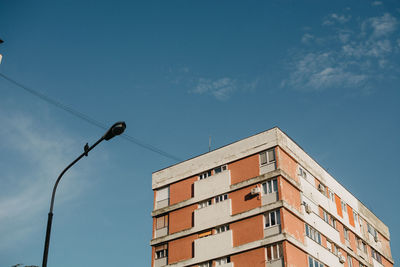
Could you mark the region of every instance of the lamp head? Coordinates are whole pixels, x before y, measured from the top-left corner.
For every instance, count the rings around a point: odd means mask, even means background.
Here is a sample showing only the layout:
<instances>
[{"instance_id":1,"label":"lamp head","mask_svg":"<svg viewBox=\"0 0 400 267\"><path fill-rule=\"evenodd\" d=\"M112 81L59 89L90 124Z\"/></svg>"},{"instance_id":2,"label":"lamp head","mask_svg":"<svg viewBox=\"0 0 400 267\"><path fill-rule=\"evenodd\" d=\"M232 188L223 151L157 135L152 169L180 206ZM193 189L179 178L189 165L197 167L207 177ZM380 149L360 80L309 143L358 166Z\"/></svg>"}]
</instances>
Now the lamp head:
<instances>
[{"instance_id":1,"label":"lamp head","mask_svg":"<svg viewBox=\"0 0 400 267\"><path fill-rule=\"evenodd\" d=\"M118 135L121 135L124 131L126 129L126 125L125 122L121 121L116 123L105 133L106 134L102 137L107 141Z\"/></svg>"}]
</instances>

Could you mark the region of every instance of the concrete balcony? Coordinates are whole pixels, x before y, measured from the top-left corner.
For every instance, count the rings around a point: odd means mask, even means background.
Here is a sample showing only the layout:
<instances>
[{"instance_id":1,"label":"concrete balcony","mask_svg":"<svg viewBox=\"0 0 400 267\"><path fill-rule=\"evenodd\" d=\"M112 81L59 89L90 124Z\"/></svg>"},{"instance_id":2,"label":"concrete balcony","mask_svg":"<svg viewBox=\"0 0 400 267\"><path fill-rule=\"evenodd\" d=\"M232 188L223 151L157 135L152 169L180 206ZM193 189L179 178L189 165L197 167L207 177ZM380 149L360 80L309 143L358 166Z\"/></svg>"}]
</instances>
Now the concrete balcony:
<instances>
[{"instance_id":1,"label":"concrete balcony","mask_svg":"<svg viewBox=\"0 0 400 267\"><path fill-rule=\"evenodd\" d=\"M159 267L166 266L167 264L167 257L166 257L159 259L155 259L154 262L154 267Z\"/></svg>"},{"instance_id":2,"label":"concrete balcony","mask_svg":"<svg viewBox=\"0 0 400 267\"><path fill-rule=\"evenodd\" d=\"M231 171L227 170L220 173L210 176L205 179L199 180L194 183L194 195L196 199L200 199L200 200L208 198L214 196L219 195L229 190L230 182L230 172Z\"/></svg>"},{"instance_id":3,"label":"concrete balcony","mask_svg":"<svg viewBox=\"0 0 400 267\"><path fill-rule=\"evenodd\" d=\"M270 193L262 195L261 199L262 205L262 206L265 205L276 202L277 200L278 202L279 195L278 197L278 192L272 192L274 193Z\"/></svg>"},{"instance_id":4,"label":"concrete balcony","mask_svg":"<svg viewBox=\"0 0 400 267\"><path fill-rule=\"evenodd\" d=\"M226 263L222 265L217 266L219 267L234 267L233 263L232 262L230 263Z\"/></svg>"},{"instance_id":5,"label":"concrete balcony","mask_svg":"<svg viewBox=\"0 0 400 267\"><path fill-rule=\"evenodd\" d=\"M168 227L163 227L165 228L157 229L156 228L155 234L155 238L157 238L168 235Z\"/></svg>"},{"instance_id":6,"label":"concrete balcony","mask_svg":"<svg viewBox=\"0 0 400 267\"><path fill-rule=\"evenodd\" d=\"M313 240L306 236L305 239L305 244L309 249L308 251L310 255L321 262L328 264L330 264L330 266L344 266L342 265L338 265L340 264L337 256L332 253L327 249L322 246Z\"/></svg>"},{"instance_id":7,"label":"concrete balcony","mask_svg":"<svg viewBox=\"0 0 400 267\"><path fill-rule=\"evenodd\" d=\"M260 175L276 170L276 164L275 162L271 162L273 163L265 164L261 165L260 168Z\"/></svg>"},{"instance_id":8,"label":"concrete balcony","mask_svg":"<svg viewBox=\"0 0 400 267\"><path fill-rule=\"evenodd\" d=\"M230 219L231 209L231 199L226 200L203 208L197 209L194 212L194 227L201 229L205 229L213 227L217 225L224 224Z\"/></svg>"},{"instance_id":9,"label":"concrete balcony","mask_svg":"<svg viewBox=\"0 0 400 267\"><path fill-rule=\"evenodd\" d=\"M282 258L280 259L268 261L266 262L265 266L268 267L282 267L284 266L284 262Z\"/></svg>"},{"instance_id":10,"label":"concrete balcony","mask_svg":"<svg viewBox=\"0 0 400 267\"><path fill-rule=\"evenodd\" d=\"M156 202L155 206L155 210L169 206L169 198L164 200L158 201Z\"/></svg>"},{"instance_id":11,"label":"concrete balcony","mask_svg":"<svg viewBox=\"0 0 400 267\"><path fill-rule=\"evenodd\" d=\"M264 228L264 238L267 237L275 235L281 233L281 225L275 225L270 227Z\"/></svg>"},{"instance_id":12,"label":"concrete balcony","mask_svg":"<svg viewBox=\"0 0 400 267\"><path fill-rule=\"evenodd\" d=\"M229 254L232 249L232 231L231 230L217 234L208 236L203 238L197 239L194 241L195 253L195 257L196 261L200 262L215 258L219 258Z\"/></svg>"}]
</instances>

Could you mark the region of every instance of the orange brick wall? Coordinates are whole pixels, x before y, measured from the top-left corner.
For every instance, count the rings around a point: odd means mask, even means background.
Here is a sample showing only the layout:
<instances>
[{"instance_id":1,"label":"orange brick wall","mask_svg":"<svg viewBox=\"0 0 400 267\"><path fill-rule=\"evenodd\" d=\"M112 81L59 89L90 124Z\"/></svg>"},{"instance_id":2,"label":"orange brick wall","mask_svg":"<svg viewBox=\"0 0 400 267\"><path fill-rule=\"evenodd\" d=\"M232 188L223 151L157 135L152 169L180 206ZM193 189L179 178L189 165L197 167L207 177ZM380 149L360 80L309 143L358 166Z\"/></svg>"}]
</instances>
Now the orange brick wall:
<instances>
[{"instance_id":1,"label":"orange brick wall","mask_svg":"<svg viewBox=\"0 0 400 267\"><path fill-rule=\"evenodd\" d=\"M278 164L280 165L276 166L281 169L289 175L290 177L298 182L299 182L299 179L297 175L297 162L285 152L282 148L278 147L277 148L278 160Z\"/></svg>"},{"instance_id":2,"label":"orange brick wall","mask_svg":"<svg viewBox=\"0 0 400 267\"><path fill-rule=\"evenodd\" d=\"M186 237L177 239L169 242L168 245L168 263L171 264L180 261L189 259L193 257L193 243L196 238L197 240L197 235L192 235Z\"/></svg>"},{"instance_id":3,"label":"orange brick wall","mask_svg":"<svg viewBox=\"0 0 400 267\"><path fill-rule=\"evenodd\" d=\"M341 201L340 197L335 194L335 203L337 208L337 212L339 216L343 218L343 215L341 205Z\"/></svg>"},{"instance_id":4,"label":"orange brick wall","mask_svg":"<svg viewBox=\"0 0 400 267\"><path fill-rule=\"evenodd\" d=\"M244 220L238 221L230 224L230 229L232 230L233 238L233 245L234 247L254 241L262 239L264 237L263 226L263 215L256 215L258 216L251 217Z\"/></svg>"},{"instance_id":5,"label":"orange brick wall","mask_svg":"<svg viewBox=\"0 0 400 267\"><path fill-rule=\"evenodd\" d=\"M235 184L249 179L254 177L259 176L259 156L260 155L256 154L239 160L232 163L228 164L228 169L230 170L231 174L231 184Z\"/></svg>"},{"instance_id":6,"label":"orange brick wall","mask_svg":"<svg viewBox=\"0 0 400 267\"><path fill-rule=\"evenodd\" d=\"M347 207L347 212L349 219L350 226L351 224L354 228L355 226L353 213L353 209L348 205L346 205Z\"/></svg>"},{"instance_id":7,"label":"orange brick wall","mask_svg":"<svg viewBox=\"0 0 400 267\"><path fill-rule=\"evenodd\" d=\"M266 260L265 253L265 248L257 248L259 249L255 249L238 254L231 256L231 262L233 262L234 266L237 267L265 267L265 258Z\"/></svg>"},{"instance_id":8,"label":"orange brick wall","mask_svg":"<svg viewBox=\"0 0 400 267\"><path fill-rule=\"evenodd\" d=\"M306 267L308 266L307 261L307 254L292 244L286 241L283 244L284 259L285 265L287 267Z\"/></svg>"},{"instance_id":9,"label":"orange brick wall","mask_svg":"<svg viewBox=\"0 0 400 267\"><path fill-rule=\"evenodd\" d=\"M279 190L278 188L279 199L283 199L284 200L299 211L301 211L301 202L300 191L290 183L286 180L280 176L279 175L278 180Z\"/></svg>"},{"instance_id":10,"label":"orange brick wall","mask_svg":"<svg viewBox=\"0 0 400 267\"><path fill-rule=\"evenodd\" d=\"M193 188L192 190L193 183L199 178L196 176L177 182L170 185L170 205L192 198Z\"/></svg>"},{"instance_id":11,"label":"orange brick wall","mask_svg":"<svg viewBox=\"0 0 400 267\"><path fill-rule=\"evenodd\" d=\"M281 212L281 216L282 232L286 232L301 242L304 243L305 230L305 226L303 221L286 209L282 207Z\"/></svg>"},{"instance_id":12,"label":"orange brick wall","mask_svg":"<svg viewBox=\"0 0 400 267\"><path fill-rule=\"evenodd\" d=\"M169 234L170 234L191 228L192 226L193 215L192 214L197 207L197 203L177 210L171 211L169 214Z\"/></svg>"},{"instance_id":13,"label":"orange brick wall","mask_svg":"<svg viewBox=\"0 0 400 267\"><path fill-rule=\"evenodd\" d=\"M259 195L250 195L250 190L256 186L254 185L229 193L228 195L231 200L232 206L232 215L244 212L261 206L261 200Z\"/></svg>"},{"instance_id":14,"label":"orange brick wall","mask_svg":"<svg viewBox=\"0 0 400 267\"><path fill-rule=\"evenodd\" d=\"M345 244L344 233L343 224L338 221L336 221L337 230L339 231L340 239L342 244Z\"/></svg>"}]
</instances>

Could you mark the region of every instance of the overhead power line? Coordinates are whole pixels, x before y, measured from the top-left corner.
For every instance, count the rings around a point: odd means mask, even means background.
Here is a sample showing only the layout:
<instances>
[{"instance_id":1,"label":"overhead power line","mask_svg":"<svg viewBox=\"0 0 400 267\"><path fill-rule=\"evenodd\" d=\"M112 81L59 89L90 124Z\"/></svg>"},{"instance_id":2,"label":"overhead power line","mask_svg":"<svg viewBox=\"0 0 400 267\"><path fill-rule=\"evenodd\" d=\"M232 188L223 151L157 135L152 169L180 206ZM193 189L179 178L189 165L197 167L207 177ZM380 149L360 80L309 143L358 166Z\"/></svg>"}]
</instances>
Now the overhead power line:
<instances>
[{"instance_id":1,"label":"overhead power line","mask_svg":"<svg viewBox=\"0 0 400 267\"><path fill-rule=\"evenodd\" d=\"M9 82L24 90L24 91L29 93L52 105L65 111L80 119L85 121L104 130L109 128L102 123L79 111L64 104L47 96L46 95L26 86L7 76L0 72L0 76ZM152 145L146 143L134 137L127 134L122 134L121 137L134 144L158 154L175 161L182 161L179 158Z\"/></svg>"}]
</instances>

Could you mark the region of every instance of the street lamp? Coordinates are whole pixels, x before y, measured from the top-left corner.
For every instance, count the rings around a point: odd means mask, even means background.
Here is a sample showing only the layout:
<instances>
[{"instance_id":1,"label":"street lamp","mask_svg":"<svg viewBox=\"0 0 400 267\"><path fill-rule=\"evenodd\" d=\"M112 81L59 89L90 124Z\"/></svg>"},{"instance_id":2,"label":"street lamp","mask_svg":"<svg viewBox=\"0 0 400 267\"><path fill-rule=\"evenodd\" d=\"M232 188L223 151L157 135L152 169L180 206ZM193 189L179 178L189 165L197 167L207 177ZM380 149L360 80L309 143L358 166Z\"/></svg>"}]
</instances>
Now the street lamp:
<instances>
[{"instance_id":1,"label":"street lamp","mask_svg":"<svg viewBox=\"0 0 400 267\"><path fill-rule=\"evenodd\" d=\"M53 210L55 195L58 184L64 173L84 156L88 156L88 152L89 152L97 145L104 140L108 141L114 137L123 133L126 127L125 122L117 122L95 143L90 147L87 143L84 148L84 152L65 168L61 173L55 183L53 188L51 200L49 214L48 212L48 217L45 242L43 258L42 267L47 267L48 252L49 248L50 238L53 214Z\"/></svg>"}]
</instances>

